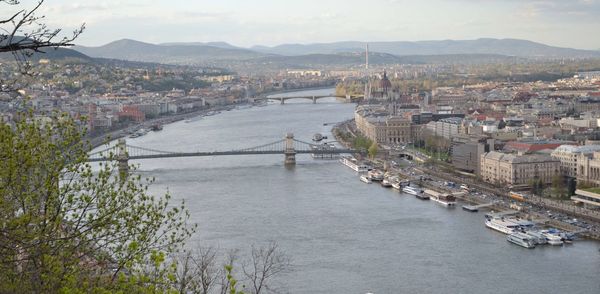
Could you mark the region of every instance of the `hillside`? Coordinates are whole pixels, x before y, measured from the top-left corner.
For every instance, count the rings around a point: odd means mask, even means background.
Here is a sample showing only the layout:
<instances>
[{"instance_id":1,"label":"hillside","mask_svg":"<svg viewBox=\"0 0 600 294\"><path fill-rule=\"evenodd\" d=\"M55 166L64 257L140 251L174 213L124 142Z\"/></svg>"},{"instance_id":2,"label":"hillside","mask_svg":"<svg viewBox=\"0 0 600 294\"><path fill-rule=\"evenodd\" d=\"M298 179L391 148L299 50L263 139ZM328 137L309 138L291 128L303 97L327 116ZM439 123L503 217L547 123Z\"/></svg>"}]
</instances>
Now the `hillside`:
<instances>
[{"instance_id":1,"label":"hillside","mask_svg":"<svg viewBox=\"0 0 600 294\"><path fill-rule=\"evenodd\" d=\"M98 47L89 47L77 46L75 49L89 56L147 62L170 63L178 64L201 63L209 61L222 60L244 60L266 56L267 54L257 52L246 49L231 48L227 48L220 47L201 44L185 44L159 45L141 42L127 39L123 39Z\"/></svg>"},{"instance_id":2,"label":"hillside","mask_svg":"<svg viewBox=\"0 0 600 294\"><path fill-rule=\"evenodd\" d=\"M525 40L511 39L498 39L485 38L473 40L450 40L409 42L405 41L391 42L372 42L368 43L371 51L391 54L400 56L411 55L436 55L459 54L495 54L511 56L528 57L600 57L600 53L597 51L555 47L543 44ZM259 52L293 56L295 55L318 54L330 54L342 52L360 52L365 50L367 42L349 42L322 43L310 44L285 44L273 47L255 46L250 48Z\"/></svg>"}]
</instances>

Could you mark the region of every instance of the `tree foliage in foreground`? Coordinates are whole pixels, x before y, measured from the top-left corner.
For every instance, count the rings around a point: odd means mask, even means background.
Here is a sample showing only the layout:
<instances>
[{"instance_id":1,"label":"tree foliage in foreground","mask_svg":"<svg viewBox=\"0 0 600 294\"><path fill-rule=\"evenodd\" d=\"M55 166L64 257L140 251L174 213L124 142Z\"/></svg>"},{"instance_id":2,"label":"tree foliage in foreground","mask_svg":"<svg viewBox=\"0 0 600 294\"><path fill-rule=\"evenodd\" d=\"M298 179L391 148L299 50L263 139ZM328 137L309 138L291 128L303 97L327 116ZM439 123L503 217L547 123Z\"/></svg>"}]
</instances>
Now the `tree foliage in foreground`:
<instances>
[{"instance_id":1,"label":"tree foliage in foreground","mask_svg":"<svg viewBox=\"0 0 600 294\"><path fill-rule=\"evenodd\" d=\"M189 216L183 205L173 206L169 204L169 195L155 198L147 193L150 178L142 181L138 175L120 179L116 163L110 162L93 169L87 161L89 148L82 139L83 134L78 130L78 123L66 115L56 114L44 120L38 119L30 113L25 113L12 125L1 123L0 129L0 292L13 293L40 293L105 291L126 290L136 292L147 290L165 292L169 290L165 283L173 278L168 267L164 265L165 256L176 251L194 230L186 224Z\"/></svg>"}]
</instances>

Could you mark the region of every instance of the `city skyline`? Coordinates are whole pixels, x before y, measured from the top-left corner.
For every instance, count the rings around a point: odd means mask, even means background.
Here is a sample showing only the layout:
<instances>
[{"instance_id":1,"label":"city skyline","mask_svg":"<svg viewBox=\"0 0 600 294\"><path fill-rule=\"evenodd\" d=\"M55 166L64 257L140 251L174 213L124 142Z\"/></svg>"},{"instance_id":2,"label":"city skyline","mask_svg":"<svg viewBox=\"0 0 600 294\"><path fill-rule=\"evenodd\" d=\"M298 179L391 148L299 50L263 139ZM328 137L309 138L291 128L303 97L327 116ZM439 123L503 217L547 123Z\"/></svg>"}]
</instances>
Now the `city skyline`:
<instances>
[{"instance_id":1,"label":"city skyline","mask_svg":"<svg viewBox=\"0 0 600 294\"><path fill-rule=\"evenodd\" d=\"M263 0L250 3L238 0L230 0L217 2L181 0L153 3L135 0L76 1L55 0L46 2L40 11L46 18L49 26L53 28L63 28L68 31L83 23L88 27L77 43L82 45L96 46L125 38L153 43L176 42L204 42L223 41L237 46L248 47L255 45L273 46L291 43L323 43L354 40L371 42L380 41L412 41L453 39L464 40L483 38L512 38L529 40L555 46L595 50L600 49L600 39L590 38L600 27L600 21L595 16L600 13L600 1L594 0L561 1L555 0L523 1L508 1L436 0L421 1L391 0L376 0L365 3L357 0L343 1L326 0L318 1L285 1ZM33 5L33 1L25 1L26 6Z\"/></svg>"}]
</instances>

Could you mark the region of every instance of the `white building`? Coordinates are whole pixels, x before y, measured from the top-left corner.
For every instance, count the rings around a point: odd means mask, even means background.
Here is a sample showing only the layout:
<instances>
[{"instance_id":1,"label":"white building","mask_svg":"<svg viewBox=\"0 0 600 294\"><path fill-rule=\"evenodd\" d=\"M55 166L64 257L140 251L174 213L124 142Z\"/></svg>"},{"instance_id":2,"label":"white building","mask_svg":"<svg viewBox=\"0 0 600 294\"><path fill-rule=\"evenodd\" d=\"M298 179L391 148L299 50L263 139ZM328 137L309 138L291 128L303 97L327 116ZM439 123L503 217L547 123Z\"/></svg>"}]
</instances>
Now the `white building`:
<instances>
[{"instance_id":1,"label":"white building","mask_svg":"<svg viewBox=\"0 0 600 294\"><path fill-rule=\"evenodd\" d=\"M552 157L559 160L561 163L561 173L566 176L571 177L577 177L578 173L577 167L578 165L578 159L582 155L592 158L594 152L600 151L600 145L590 145L580 146L566 145L562 145L555 149L551 154Z\"/></svg>"},{"instance_id":2,"label":"white building","mask_svg":"<svg viewBox=\"0 0 600 294\"><path fill-rule=\"evenodd\" d=\"M461 126L463 119L459 117L452 117L450 118L440 119L439 121L435 121L429 122L426 126L427 129L437 136L440 136L449 139L459 134L461 129Z\"/></svg>"}]
</instances>

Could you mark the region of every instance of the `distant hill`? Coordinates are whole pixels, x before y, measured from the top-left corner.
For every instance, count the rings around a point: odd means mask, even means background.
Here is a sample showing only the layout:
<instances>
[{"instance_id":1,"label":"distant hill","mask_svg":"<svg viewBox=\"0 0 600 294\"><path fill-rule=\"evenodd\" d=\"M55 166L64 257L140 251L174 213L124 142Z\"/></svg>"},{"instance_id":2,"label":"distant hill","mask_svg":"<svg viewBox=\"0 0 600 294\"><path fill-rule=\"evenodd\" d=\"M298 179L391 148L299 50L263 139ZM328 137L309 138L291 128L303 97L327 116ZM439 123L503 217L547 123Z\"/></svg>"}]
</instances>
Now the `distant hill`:
<instances>
[{"instance_id":1,"label":"distant hill","mask_svg":"<svg viewBox=\"0 0 600 294\"><path fill-rule=\"evenodd\" d=\"M31 59L35 60L44 59L56 60L63 59L77 60L84 61L89 61L93 59L82 53L72 49L69 49L69 47L59 47L61 48L46 47L38 49L43 52L37 52L33 53ZM14 56L10 53L0 53L0 59L5 60L14 60ZM15 37L15 42L23 39L22 37ZM4 42L9 42L5 40ZM1 41L0 45L2 45Z\"/></svg>"},{"instance_id":2,"label":"distant hill","mask_svg":"<svg viewBox=\"0 0 600 294\"><path fill-rule=\"evenodd\" d=\"M76 50L92 57L119 59L134 61L180 64L201 63L209 61L228 60L244 60L267 56L268 54L256 52L248 49L232 48L226 48L225 43L218 43L219 47L193 43L183 44L161 45L151 44L128 39L123 39L98 47L92 47L76 46Z\"/></svg>"},{"instance_id":3,"label":"distant hill","mask_svg":"<svg viewBox=\"0 0 600 294\"><path fill-rule=\"evenodd\" d=\"M225 42L200 42L152 44L128 39L123 39L98 47L90 47L78 46L73 49L91 57L166 64L182 64L212 66L230 68L238 66L247 69L265 64L272 68L305 68L317 66L348 65L359 65L364 63L365 42L344 42L309 44L285 44L273 47L255 46L249 49L234 46ZM453 40L408 42L369 42L371 64L389 64L408 63L412 64L443 63L478 63L511 61L520 58L539 57L543 58L600 57L600 51L554 47L526 40L508 39Z\"/></svg>"},{"instance_id":4,"label":"distant hill","mask_svg":"<svg viewBox=\"0 0 600 294\"><path fill-rule=\"evenodd\" d=\"M60 48L56 49L52 48L41 49L46 53L35 53L33 56L34 59L49 59L53 60L60 59L80 59L84 61L90 61L93 59L88 56L82 53L72 49L66 48Z\"/></svg>"},{"instance_id":5,"label":"distant hill","mask_svg":"<svg viewBox=\"0 0 600 294\"><path fill-rule=\"evenodd\" d=\"M438 55L420 55L400 56L384 53L369 53L369 62L373 65L398 64L419 64L446 63L450 64L463 63L482 63L497 62L514 61L515 57L511 57L503 55L485 54L460 54ZM291 56L275 55L261 58L254 60L258 64L264 64L279 65L280 67L295 68L302 68L314 66L359 66L365 64L364 53L360 52L356 53L317 54Z\"/></svg>"},{"instance_id":6,"label":"distant hill","mask_svg":"<svg viewBox=\"0 0 600 294\"><path fill-rule=\"evenodd\" d=\"M230 44L226 42L171 42L167 43L162 43L158 45L165 46L209 46L226 49L246 49L244 48L235 46Z\"/></svg>"},{"instance_id":7,"label":"distant hill","mask_svg":"<svg viewBox=\"0 0 600 294\"><path fill-rule=\"evenodd\" d=\"M436 55L459 54L494 54L524 57L600 57L599 52L591 50L584 50L556 47L525 40L511 39L499 39L484 38L473 40L450 40L409 42L405 41L391 42L368 42L370 51L385 53L401 56L412 55ZM332 54L342 52L364 52L367 42L360 42L349 41L345 42L304 44L285 44L273 47L255 46L250 48L259 52L291 56L313 54Z\"/></svg>"}]
</instances>

